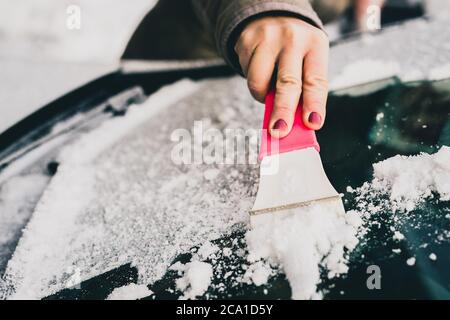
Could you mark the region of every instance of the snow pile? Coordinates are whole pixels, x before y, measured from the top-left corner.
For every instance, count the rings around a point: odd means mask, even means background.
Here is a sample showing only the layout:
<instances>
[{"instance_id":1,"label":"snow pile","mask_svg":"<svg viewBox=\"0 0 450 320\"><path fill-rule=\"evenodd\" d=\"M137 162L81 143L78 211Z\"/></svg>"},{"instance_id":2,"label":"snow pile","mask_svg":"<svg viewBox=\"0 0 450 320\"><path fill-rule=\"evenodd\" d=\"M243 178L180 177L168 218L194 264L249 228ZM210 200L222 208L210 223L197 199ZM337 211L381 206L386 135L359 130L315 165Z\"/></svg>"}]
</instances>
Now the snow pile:
<instances>
[{"instance_id":1,"label":"snow pile","mask_svg":"<svg viewBox=\"0 0 450 320\"><path fill-rule=\"evenodd\" d=\"M347 65L338 75L333 78L330 84L330 90L338 90L375 81L387 79L397 75L400 70L399 66L396 62L366 59L360 60Z\"/></svg>"},{"instance_id":2,"label":"snow pile","mask_svg":"<svg viewBox=\"0 0 450 320\"><path fill-rule=\"evenodd\" d=\"M414 257L410 257L412 258L407 259L406 264L409 266L414 266L416 262L416 259Z\"/></svg>"},{"instance_id":3,"label":"snow pile","mask_svg":"<svg viewBox=\"0 0 450 320\"><path fill-rule=\"evenodd\" d=\"M450 78L450 63L446 63L438 67L436 67L430 70L428 76L428 80L435 81L443 80L446 79Z\"/></svg>"},{"instance_id":4,"label":"snow pile","mask_svg":"<svg viewBox=\"0 0 450 320\"><path fill-rule=\"evenodd\" d=\"M445 15L437 19L414 19L398 25L387 28L383 28L383 32L375 33L362 37L356 37L342 41L333 46L330 51L330 86L332 90L339 88L349 88L352 84L359 85L368 81L381 80L394 75L402 81L416 81L430 79L442 79L450 77L450 69L448 65L450 58L450 33L441 31L450 21L449 10L440 10ZM446 1L438 1L440 6Z\"/></svg>"},{"instance_id":5,"label":"snow pile","mask_svg":"<svg viewBox=\"0 0 450 320\"><path fill-rule=\"evenodd\" d=\"M17 176L10 179L2 185L0 185L0 270L3 269L11 253L10 245L12 241L17 241L22 229L28 220L45 187L48 182L49 178L46 176L38 174L28 174L30 175Z\"/></svg>"},{"instance_id":6,"label":"snow pile","mask_svg":"<svg viewBox=\"0 0 450 320\"><path fill-rule=\"evenodd\" d=\"M144 298L149 296L153 294L153 292L145 285L139 285L132 283L125 286L120 287L113 290L106 300L135 300Z\"/></svg>"},{"instance_id":7,"label":"snow pile","mask_svg":"<svg viewBox=\"0 0 450 320\"><path fill-rule=\"evenodd\" d=\"M181 80L172 85L164 87L159 90L145 101L145 105L132 106L127 112L126 117L122 118L113 118L103 124L97 129L81 137L78 141L62 150L58 160L64 164L79 164L83 165L92 163L100 154L112 146L134 130L146 123L150 119L169 106L197 91L200 87L199 84L189 80Z\"/></svg>"},{"instance_id":8,"label":"snow pile","mask_svg":"<svg viewBox=\"0 0 450 320\"><path fill-rule=\"evenodd\" d=\"M358 214L364 219L364 231L365 237L361 238L362 246L385 242L403 246L409 251L426 250L430 244L438 245L450 241L449 220L448 209L440 208L439 201L450 201L450 148L444 146L434 154L427 154L423 153L415 156L402 156L398 155L373 165L374 169L374 176L372 181L364 183L361 187L354 189L348 187L347 191L354 195L354 209L350 211ZM391 253L400 254L405 251L399 248L393 248ZM415 259L409 258L407 265L415 264ZM380 236L379 230L384 230Z\"/></svg>"},{"instance_id":9,"label":"snow pile","mask_svg":"<svg viewBox=\"0 0 450 320\"><path fill-rule=\"evenodd\" d=\"M351 251L358 243L357 233L362 221L356 213L344 213L336 208L333 204L321 203L315 205L294 209L286 215L272 215L271 222L258 225L247 233L246 238L249 251L248 259L252 262L267 258L273 264L280 265L290 283L293 299L308 299L320 297L317 293L317 286L320 282L320 267L325 268L328 272L328 277L331 278L347 272L347 251ZM260 265L256 270L256 285L263 283L262 279L267 280L267 271L262 270Z\"/></svg>"},{"instance_id":10,"label":"snow pile","mask_svg":"<svg viewBox=\"0 0 450 320\"><path fill-rule=\"evenodd\" d=\"M183 277L176 280L176 286L178 290L182 291L185 295L180 299L193 299L204 294L208 288L211 282L213 275L213 270L211 264L205 262L197 261L193 261L183 265L184 264L177 265L176 270L183 272Z\"/></svg>"},{"instance_id":11,"label":"snow pile","mask_svg":"<svg viewBox=\"0 0 450 320\"><path fill-rule=\"evenodd\" d=\"M374 198L380 194L388 193L389 199L389 205L393 211L409 212L413 210L417 205L434 196L433 193L438 195L440 201L446 201L450 200L450 147L443 146L436 154L422 154L415 156L403 156L399 155L380 162L373 165L374 169L374 178L371 182L367 182L357 189L357 193L361 196L358 198L366 197L370 194ZM367 208L372 212L381 211L377 207L372 205Z\"/></svg>"},{"instance_id":12,"label":"snow pile","mask_svg":"<svg viewBox=\"0 0 450 320\"><path fill-rule=\"evenodd\" d=\"M349 192L356 194L355 210L343 213L329 204L322 204L298 209L286 215L272 215L270 222L248 231L244 237L248 252L233 245L219 248L211 243L206 243L193 255L193 259L207 259L212 264L216 282L210 285L213 291L218 292L222 289L239 287L244 284L253 284L257 286L267 286L272 278L279 273L284 273L291 287L293 299L321 299L323 294L320 285L324 275L330 279L347 273L350 256L354 249L373 242L366 239L369 228L379 229L381 224L391 232L391 241L398 243L405 241L405 235L398 230L432 227L435 244L445 240L448 234L444 227L423 216L419 219L405 215L391 215L386 219L382 216L393 208L406 211L415 206L434 193L438 193L440 201L446 201L448 194L448 175L450 171L448 158L449 148L445 147L433 155L422 154L414 157L396 156L374 165L374 180L355 190L349 187ZM427 239L418 238L417 248L421 247L426 248ZM406 266L413 266L416 260L414 256L405 259ZM237 268L226 268L230 257ZM403 250L393 247L392 254L400 254ZM411 248L416 245L409 240L404 244ZM437 259L436 255L431 253L430 260ZM352 259L358 257L358 249L356 251ZM205 255L199 252L209 252ZM237 238L233 242L239 243Z\"/></svg>"},{"instance_id":13,"label":"snow pile","mask_svg":"<svg viewBox=\"0 0 450 320\"><path fill-rule=\"evenodd\" d=\"M209 241L208 241L202 245L198 250L194 259L197 259L203 261L207 259L212 257L218 250L219 252L219 247Z\"/></svg>"}]
</instances>

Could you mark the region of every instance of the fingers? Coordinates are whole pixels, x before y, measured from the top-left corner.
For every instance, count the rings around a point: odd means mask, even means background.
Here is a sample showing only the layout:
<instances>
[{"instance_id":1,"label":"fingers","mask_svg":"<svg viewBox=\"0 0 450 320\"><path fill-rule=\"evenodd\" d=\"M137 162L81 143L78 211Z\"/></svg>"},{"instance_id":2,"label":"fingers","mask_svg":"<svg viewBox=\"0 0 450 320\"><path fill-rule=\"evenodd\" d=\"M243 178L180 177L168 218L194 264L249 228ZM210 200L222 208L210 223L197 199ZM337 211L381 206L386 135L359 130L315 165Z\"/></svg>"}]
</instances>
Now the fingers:
<instances>
[{"instance_id":1,"label":"fingers","mask_svg":"<svg viewBox=\"0 0 450 320\"><path fill-rule=\"evenodd\" d=\"M273 137L280 138L285 137L291 130L294 120L295 114L302 91L302 48L291 46L283 50L279 57L274 107L269 124L270 133Z\"/></svg>"},{"instance_id":2,"label":"fingers","mask_svg":"<svg viewBox=\"0 0 450 320\"><path fill-rule=\"evenodd\" d=\"M320 35L317 40L313 42L310 50L306 55L304 60L303 77L303 107L302 118L305 125L310 129L317 130L322 127L325 119L326 111L326 106L328 91L328 85L327 81L328 75L328 54L329 50L328 41L324 35Z\"/></svg>"}]
</instances>

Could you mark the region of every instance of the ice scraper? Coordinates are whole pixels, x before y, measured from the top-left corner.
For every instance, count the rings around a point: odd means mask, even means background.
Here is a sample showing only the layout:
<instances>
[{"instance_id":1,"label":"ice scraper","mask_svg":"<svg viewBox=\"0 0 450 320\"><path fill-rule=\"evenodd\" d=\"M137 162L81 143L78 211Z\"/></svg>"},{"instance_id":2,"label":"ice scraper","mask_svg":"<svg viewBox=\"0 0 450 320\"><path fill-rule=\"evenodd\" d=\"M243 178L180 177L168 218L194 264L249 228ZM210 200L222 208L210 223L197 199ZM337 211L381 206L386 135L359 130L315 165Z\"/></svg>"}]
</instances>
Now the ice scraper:
<instances>
[{"instance_id":1,"label":"ice scraper","mask_svg":"<svg viewBox=\"0 0 450 320\"><path fill-rule=\"evenodd\" d=\"M314 131L307 128L303 123L301 115L302 109L301 103L298 105L292 130L286 137L278 139L271 136L268 129L274 101L275 91L271 91L266 95L262 135L259 156L261 162L260 171L260 181L255 202L250 212L250 221L252 227L264 221L270 220L274 215L289 214L299 211L293 209L315 203L327 202L340 212L345 212L340 195L331 184L325 173L319 153L320 148Z\"/></svg>"}]
</instances>

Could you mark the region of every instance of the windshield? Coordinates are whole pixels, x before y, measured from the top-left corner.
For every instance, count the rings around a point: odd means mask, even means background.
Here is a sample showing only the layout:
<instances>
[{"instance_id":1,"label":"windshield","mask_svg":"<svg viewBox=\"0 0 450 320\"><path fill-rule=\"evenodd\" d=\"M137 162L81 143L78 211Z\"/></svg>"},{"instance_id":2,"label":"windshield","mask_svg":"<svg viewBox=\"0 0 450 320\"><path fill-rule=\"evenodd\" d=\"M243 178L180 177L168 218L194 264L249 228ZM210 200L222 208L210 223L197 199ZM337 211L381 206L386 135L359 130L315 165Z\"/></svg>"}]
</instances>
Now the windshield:
<instances>
[{"instance_id":1,"label":"windshield","mask_svg":"<svg viewBox=\"0 0 450 320\"><path fill-rule=\"evenodd\" d=\"M308 194L310 185L294 178L296 173L321 172L321 162L334 190L331 202L316 201L294 209L287 205L261 228L250 223L249 212L253 207L267 162L257 162L264 108L250 95L247 82L216 60L180 61L159 61L119 60L133 29L156 1L140 0L133 7L121 1L79 1L79 6L47 0L40 4L27 0L20 5L1 3L0 40L4 79L0 101L5 101L0 120L0 299L107 299L128 298L170 299L260 298L287 299L406 298L449 299L450 181L450 53L449 12L441 1L387 1L380 27L363 34L346 34L356 26L334 22L335 39L330 48L329 91L325 126L317 134L321 154L310 148L301 151L317 160L310 171L302 161L288 169L282 184L274 183L264 190L281 190L288 179ZM166 36L165 27L173 21L163 18L162 43L184 44ZM399 22L398 11L411 20ZM75 27L64 24L77 17ZM176 54L169 45L158 47ZM289 193L295 195L299 188L289 188ZM354 20L347 14L341 22Z\"/></svg>"}]
</instances>

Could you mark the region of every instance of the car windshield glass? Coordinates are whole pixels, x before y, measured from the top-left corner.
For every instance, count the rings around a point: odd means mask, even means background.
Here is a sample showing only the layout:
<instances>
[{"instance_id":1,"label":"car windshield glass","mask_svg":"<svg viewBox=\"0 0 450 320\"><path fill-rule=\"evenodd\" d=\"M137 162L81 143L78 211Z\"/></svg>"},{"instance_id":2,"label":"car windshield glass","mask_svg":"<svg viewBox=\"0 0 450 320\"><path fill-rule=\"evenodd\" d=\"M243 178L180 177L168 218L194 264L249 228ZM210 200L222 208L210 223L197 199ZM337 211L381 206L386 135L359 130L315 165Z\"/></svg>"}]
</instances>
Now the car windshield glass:
<instances>
[{"instance_id":1,"label":"car windshield glass","mask_svg":"<svg viewBox=\"0 0 450 320\"><path fill-rule=\"evenodd\" d=\"M259 172L258 163L208 164L195 162L196 145L192 143L191 164L178 164L173 156L177 138L195 130L216 129L220 132L245 128L258 128L261 121L263 108L251 98L242 79L232 78L192 82L185 80L164 88L152 96L142 105L135 106L123 117L114 118L65 148L59 156L60 165L38 206L5 272L4 288L13 288L18 296L62 298L73 297L105 298L113 288L132 281L150 284L156 298L178 297L180 269L168 267L178 261L185 263L200 255L195 249L202 245L205 261L213 266L214 276L207 293L208 297L262 297L291 298L291 289L283 273L272 270L267 285L259 286L245 282L246 273L251 266L247 263L245 234L248 227L248 212L254 200ZM412 297L448 297L449 282L447 253L450 226L448 202L438 188L425 181L417 187L430 189L430 194L417 199L407 194L392 202L392 191L385 185L377 189L373 164L397 155L410 155L424 152L448 157L448 150L442 147L450 144L450 80L401 83L395 80L383 89L362 95L338 93L330 95L327 124L318 134L324 167L331 182L343 195L346 211L356 211L364 217L364 232L358 233L359 243L348 256L348 274L344 277L327 279L326 269L321 268L322 280L318 288L326 298L349 297ZM367 269L368 265L377 265L383 272L383 291L366 290ZM399 175L418 165L406 159L399 159L399 164L390 162ZM429 169L430 159L424 157L419 160L424 171ZM407 178L413 184L422 176L418 173ZM381 175L389 171L384 164L376 169ZM68 289L69 284L82 282L81 288ZM368 183L377 192L367 192Z\"/></svg>"}]
</instances>

